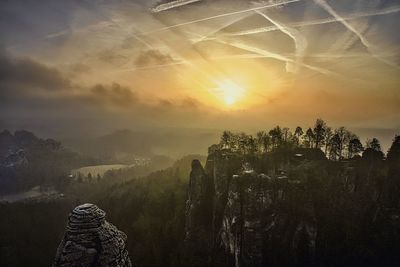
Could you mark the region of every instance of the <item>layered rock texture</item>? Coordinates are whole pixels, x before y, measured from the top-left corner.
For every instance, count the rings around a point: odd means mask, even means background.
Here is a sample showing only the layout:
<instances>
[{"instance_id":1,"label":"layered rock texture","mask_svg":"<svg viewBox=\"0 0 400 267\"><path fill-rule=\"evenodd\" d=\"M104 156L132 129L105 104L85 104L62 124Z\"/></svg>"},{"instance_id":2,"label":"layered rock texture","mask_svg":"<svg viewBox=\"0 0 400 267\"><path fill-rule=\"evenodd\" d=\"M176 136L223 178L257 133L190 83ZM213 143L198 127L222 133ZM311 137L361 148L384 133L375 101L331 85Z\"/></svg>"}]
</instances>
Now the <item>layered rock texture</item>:
<instances>
[{"instance_id":1,"label":"layered rock texture","mask_svg":"<svg viewBox=\"0 0 400 267\"><path fill-rule=\"evenodd\" d=\"M105 220L106 213L93 204L84 204L76 207L70 214L68 223L64 237L59 246L54 264L55 267L79 267L100 266L127 267L132 266L125 244L127 237L124 233L120 231L113 225Z\"/></svg>"}]
</instances>

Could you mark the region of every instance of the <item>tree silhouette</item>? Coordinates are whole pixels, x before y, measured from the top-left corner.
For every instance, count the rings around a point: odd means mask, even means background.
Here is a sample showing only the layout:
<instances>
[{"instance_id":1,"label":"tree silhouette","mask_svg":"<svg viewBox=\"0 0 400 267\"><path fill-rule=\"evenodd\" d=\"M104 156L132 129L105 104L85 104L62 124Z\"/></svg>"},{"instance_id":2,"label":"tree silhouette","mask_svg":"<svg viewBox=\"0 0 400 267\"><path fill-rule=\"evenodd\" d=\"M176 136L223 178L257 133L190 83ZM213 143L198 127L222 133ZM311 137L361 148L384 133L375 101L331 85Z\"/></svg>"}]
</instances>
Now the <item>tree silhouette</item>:
<instances>
[{"instance_id":1,"label":"tree silhouette","mask_svg":"<svg viewBox=\"0 0 400 267\"><path fill-rule=\"evenodd\" d=\"M276 126L276 127L270 130L269 133L270 138L271 136L271 141L272 145L274 148L278 147L281 143L283 138L282 135L282 131L280 127L281 126Z\"/></svg>"},{"instance_id":2,"label":"tree silhouette","mask_svg":"<svg viewBox=\"0 0 400 267\"><path fill-rule=\"evenodd\" d=\"M304 143L305 147L310 148L314 147L313 146L314 140L315 137L313 132L311 128L308 128L305 134L305 141Z\"/></svg>"},{"instance_id":3,"label":"tree silhouette","mask_svg":"<svg viewBox=\"0 0 400 267\"><path fill-rule=\"evenodd\" d=\"M354 137L349 141L348 152L348 157L351 158L356 155L357 155L363 151L364 150L363 146L358 137Z\"/></svg>"},{"instance_id":4,"label":"tree silhouette","mask_svg":"<svg viewBox=\"0 0 400 267\"><path fill-rule=\"evenodd\" d=\"M376 151L381 151L381 146L379 140L376 138L372 138L372 140L368 139L367 142L366 148L370 148Z\"/></svg>"},{"instance_id":5,"label":"tree silhouette","mask_svg":"<svg viewBox=\"0 0 400 267\"><path fill-rule=\"evenodd\" d=\"M299 126L297 126L295 130L294 136L295 138L295 142L298 146L300 143L300 139L303 134L303 131L301 127Z\"/></svg>"},{"instance_id":6,"label":"tree silhouette","mask_svg":"<svg viewBox=\"0 0 400 267\"><path fill-rule=\"evenodd\" d=\"M388 171L388 175L386 183L387 198L391 207L399 208L400 204L400 197L399 193L400 189L400 136L396 136L387 154Z\"/></svg>"},{"instance_id":7,"label":"tree silhouette","mask_svg":"<svg viewBox=\"0 0 400 267\"><path fill-rule=\"evenodd\" d=\"M313 131L315 143L315 148L321 148L325 141L325 137L326 129L327 128L326 123L320 118L316 120Z\"/></svg>"},{"instance_id":8,"label":"tree silhouette","mask_svg":"<svg viewBox=\"0 0 400 267\"><path fill-rule=\"evenodd\" d=\"M388 162L393 163L400 163L400 135L396 135L398 136L395 136L394 140L391 146L388 151L387 156L387 158Z\"/></svg>"},{"instance_id":9,"label":"tree silhouette","mask_svg":"<svg viewBox=\"0 0 400 267\"><path fill-rule=\"evenodd\" d=\"M331 127L326 127L325 132L325 137L324 144L325 142L325 147L324 151L326 155L327 155L329 151L329 147L330 145L331 139L333 136L333 132Z\"/></svg>"}]
</instances>

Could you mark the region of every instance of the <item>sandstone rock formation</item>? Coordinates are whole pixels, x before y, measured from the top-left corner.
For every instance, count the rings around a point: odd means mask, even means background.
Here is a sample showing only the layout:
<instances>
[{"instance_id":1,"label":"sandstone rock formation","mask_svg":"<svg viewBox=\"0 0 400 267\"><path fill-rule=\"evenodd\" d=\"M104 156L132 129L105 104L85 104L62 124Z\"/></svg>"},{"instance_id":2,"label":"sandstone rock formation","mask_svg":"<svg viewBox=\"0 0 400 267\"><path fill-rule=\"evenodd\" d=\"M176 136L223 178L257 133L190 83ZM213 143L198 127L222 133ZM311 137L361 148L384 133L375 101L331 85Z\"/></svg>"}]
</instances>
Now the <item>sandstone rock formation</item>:
<instances>
[{"instance_id":1,"label":"sandstone rock formation","mask_svg":"<svg viewBox=\"0 0 400 267\"><path fill-rule=\"evenodd\" d=\"M119 231L116 227L105 220L106 213L93 204L84 204L76 207L70 214L68 223L64 237L58 248L54 265L56 267L72 267L77 266L81 267L98 266L128 267L132 265L125 247L127 237L123 232Z\"/></svg>"},{"instance_id":2,"label":"sandstone rock formation","mask_svg":"<svg viewBox=\"0 0 400 267\"><path fill-rule=\"evenodd\" d=\"M308 195L304 189L304 184L298 180L289 179L284 173L268 175L256 172L248 162L241 160L235 156L217 152L210 154L204 171L199 162L193 162L189 188L186 231L186 237L196 235L197 246L191 243L189 248L199 250L222 251L219 256L214 254L212 260L215 267L220 265L240 267L277 266L281 263L285 266L312 266L314 262L314 256L316 236L315 212ZM206 217L212 225L211 229L203 226L201 237L193 226L203 220L202 225L207 225L202 216L196 216L195 210L200 208L204 204L203 217L207 210L211 215ZM212 204L205 204L210 200ZM207 198L203 194L208 194ZM203 236L207 236L205 241Z\"/></svg>"},{"instance_id":3,"label":"sandstone rock formation","mask_svg":"<svg viewBox=\"0 0 400 267\"><path fill-rule=\"evenodd\" d=\"M214 194L213 189L213 184L209 176L205 172L201 164L198 160L193 160L192 165L192 170L190 174L189 189L188 199L186 203L186 240L196 238L196 233L200 231L206 231L210 232L212 223L212 213L213 209L212 204L212 199Z\"/></svg>"}]
</instances>

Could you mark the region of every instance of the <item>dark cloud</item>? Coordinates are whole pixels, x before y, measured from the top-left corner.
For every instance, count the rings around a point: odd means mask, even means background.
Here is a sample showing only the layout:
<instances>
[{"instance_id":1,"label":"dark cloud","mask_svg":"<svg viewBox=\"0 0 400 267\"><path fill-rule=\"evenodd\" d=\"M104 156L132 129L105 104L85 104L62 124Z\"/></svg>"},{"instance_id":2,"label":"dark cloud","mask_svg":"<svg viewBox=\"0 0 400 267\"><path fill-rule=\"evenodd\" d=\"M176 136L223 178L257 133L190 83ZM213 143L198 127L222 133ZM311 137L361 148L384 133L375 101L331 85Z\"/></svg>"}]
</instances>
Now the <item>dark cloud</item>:
<instances>
[{"instance_id":1,"label":"dark cloud","mask_svg":"<svg viewBox=\"0 0 400 267\"><path fill-rule=\"evenodd\" d=\"M61 74L58 70L39 63L29 59L12 59L5 55L0 55L0 91L3 92L13 90L15 95L15 90L38 90L53 91L65 89L71 87L70 81Z\"/></svg>"},{"instance_id":2,"label":"dark cloud","mask_svg":"<svg viewBox=\"0 0 400 267\"><path fill-rule=\"evenodd\" d=\"M139 67L145 66L158 65L168 64L176 62L169 54L165 54L161 52L158 50L152 49L154 50L148 50L141 53L135 60L135 65Z\"/></svg>"},{"instance_id":3,"label":"dark cloud","mask_svg":"<svg viewBox=\"0 0 400 267\"><path fill-rule=\"evenodd\" d=\"M114 83L110 85L97 84L90 89L91 95L90 97L96 100L101 102L124 107L131 105L138 102L138 98L134 92L130 88L122 86L118 83Z\"/></svg>"},{"instance_id":4,"label":"dark cloud","mask_svg":"<svg viewBox=\"0 0 400 267\"><path fill-rule=\"evenodd\" d=\"M199 112L197 109L198 103L192 99L157 100L151 103L146 102L139 97L133 88L119 83L103 84L97 84L93 86L82 85L75 77L67 67L66 72L39 63L31 59L24 59L12 58L2 55L0 59L0 119L13 127L19 127L30 124L44 125L51 124L64 129L71 127L76 127L76 122L89 120L93 122L103 121L110 126L118 122L118 125L122 125L126 122L139 122L144 125L152 121L163 123L173 120L187 121L192 112ZM75 67L85 69L87 68L83 65ZM70 76L65 76L67 72ZM100 125L106 126L102 122Z\"/></svg>"},{"instance_id":5,"label":"dark cloud","mask_svg":"<svg viewBox=\"0 0 400 267\"><path fill-rule=\"evenodd\" d=\"M57 69L49 67L27 58L22 59L12 58L4 54L0 56L0 90L1 102L6 106L14 108L20 105L27 106L37 109L55 108L52 103L62 106L61 101L68 102L68 107L72 103L79 105L90 103L103 106L107 105L124 107L138 101L137 97L130 88L122 86L118 83L114 83L109 85L98 84L92 87L87 87L83 86L77 82L73 82L71 78L66 76ZM75 65L76 71L88 71L86 65ZM70 73L71 77L75 76Z\"/></svg>"}]
</instances>

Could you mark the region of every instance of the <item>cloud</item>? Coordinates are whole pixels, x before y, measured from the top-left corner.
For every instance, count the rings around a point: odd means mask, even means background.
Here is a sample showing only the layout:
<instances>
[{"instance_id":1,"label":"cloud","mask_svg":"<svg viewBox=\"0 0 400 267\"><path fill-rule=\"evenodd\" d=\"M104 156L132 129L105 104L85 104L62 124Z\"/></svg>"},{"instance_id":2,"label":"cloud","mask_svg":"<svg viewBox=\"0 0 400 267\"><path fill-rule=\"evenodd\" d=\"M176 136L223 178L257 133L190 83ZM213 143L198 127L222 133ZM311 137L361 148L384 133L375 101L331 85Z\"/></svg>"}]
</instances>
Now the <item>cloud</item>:
<instances>
[{"instance_id":1,"label":"cloud","mask_svg":"<svg viewBox=\"0 0 400 267\"><path fill-rule=\"evenodd\" d=\"M49 102L53 101L59 104L63 101L69 104L73 102L77 105L88 103L125 107L130 104L137 102L137 97L130 88L121 85L117 83L113 83L109 85L99 84L90 87L82 84L77 80L72 80L75 75L68 70L63 73L58 69L44 65L28 58L11 58L7 55L0 55L0 90L1 102L5 105L14 109L20 105L26 105L41 109L46 109L46 107L55 108ZM74 65L74 71L88 71L88 67L82 64L80 65ZM69 73L69 77L65 76L65 73Z\"/></svg>"},{"instance_id":2,"label":"cloud","mask_svg":"<svg viewBox=\"0 0 400 267\"><path fill-rule=\"evenodd\" d=\"M66 89L71 87L70 81L61 74L58 70L39 63L30 59L12 59L5 55L0 55L0 91L2 92L13 89L32 90L54 91Z\"/></svg>"},{"instance_id":3,"label":"cloud","mask_svg":"<svg viewBox=\"0 0 400 267\"><path fill-rule=\"evenodd\" d=\"M112 125L112 118L119 121L139 121L143 124L150 120L162 122L167 118L171 119L181 116L185 122L192 112L199 112L200 103L196 100L187 98L169 99L164 100L155 98L151 102L141 99L134 88L117 82L109 83L100 83L93 85L87 85L80 82L68 69L64 72L58 69L47 66L28 58L23 59L13 58L3 54L0 58L0 120L17 125L19 120L25 122L28 115L37 125L51 123L60 124L64 121L68 125L74 128L73 121L84 119L99 120L107 118L107 124ZM157 51L147 51L143 56L140 62L144 64L157 64L173 60L172 58ZM86 69L85 65L76 67ZM186 111L182 115L182 109Z\"/></svg>"},{"instance_id":4,"label":"cloud","mask_svg":"<svg viewBox=\"0 0 400 267\"><path fill-rule=\"evenodd\" d=\"M141 67L157 65L162 65L174 63L176 62L171 55L162 53L162 52L158 50L153 49L151 50L147 50L138 55L134 62L137 67Z\"/></svg>"},{"instance_id":5,"label":"cloud","mask_svg":"<svg viewBox=\"0 0 400 267\"><path fill-rule=\"evenodd\" d=\"M97 101L108 104L124 107L131 105L138 102L138 98L134 92L128 87L122 86L118 83L114 83L110 85L97 84L90 89L90 93L89 97Z\"/></svg>"}]
</instances>

